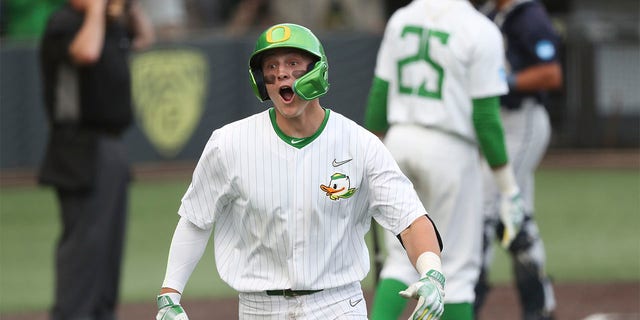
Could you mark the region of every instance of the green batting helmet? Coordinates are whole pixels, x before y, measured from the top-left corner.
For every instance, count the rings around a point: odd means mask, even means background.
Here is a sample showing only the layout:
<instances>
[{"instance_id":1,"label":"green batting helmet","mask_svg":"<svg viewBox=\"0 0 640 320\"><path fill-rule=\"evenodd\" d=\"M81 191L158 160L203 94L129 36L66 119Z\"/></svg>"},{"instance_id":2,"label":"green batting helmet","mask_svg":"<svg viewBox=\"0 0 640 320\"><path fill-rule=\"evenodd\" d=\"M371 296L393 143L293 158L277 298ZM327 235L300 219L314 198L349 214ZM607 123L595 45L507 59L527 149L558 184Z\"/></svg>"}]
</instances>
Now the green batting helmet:
<instances>
[{"instance_id":1,"label":"green batting helmet","mask_svg":"<svg viewBox=\"0 0 640 320\"><path fill-rule=\"evenodd\" d=\"M294 82L293 89L295 93L305 100L311 100L323 95L329 90L328 75L328 62L321 43L317 37L307 28L296 24L285 23L274 25L261 34L256 43L254 51L249 60L249 71L253 90L258 99L262 101L269 100L264 81L261 63L262 53L271 49L278 48L296 48L307 52L317 58L317 61L309 66L308 71Z\"/></svg>"}]
</instances>

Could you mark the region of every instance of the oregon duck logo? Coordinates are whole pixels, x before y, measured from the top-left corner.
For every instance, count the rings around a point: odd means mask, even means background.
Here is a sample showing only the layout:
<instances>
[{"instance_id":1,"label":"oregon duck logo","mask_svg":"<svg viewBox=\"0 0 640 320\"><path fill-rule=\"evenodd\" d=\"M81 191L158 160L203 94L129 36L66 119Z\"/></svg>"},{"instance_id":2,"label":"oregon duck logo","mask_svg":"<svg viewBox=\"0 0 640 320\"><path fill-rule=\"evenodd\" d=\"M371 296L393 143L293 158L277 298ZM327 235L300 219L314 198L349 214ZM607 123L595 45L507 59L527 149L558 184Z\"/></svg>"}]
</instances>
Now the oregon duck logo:
<instances>
[{"instance_id":1,"label":"oregon duck logo","mask_svg":"<svg viewBox=\"0 0 640 320\"><path fill-rule=\"evenodd\" d=\"M177 155L191 136L198 124L203 110L208 78L208 64L204 55L196 50L182 48L178 49L151 51L134 56L131 66L132 72L132 93L138 121L142 130L159 153L166 158L171 158Z\"/></svg>"},{"instance_id":2,"label":"oregon duck logo","mask_svg":"<svg viewBox=\"0 0 640 320\"><path fill-rule=\"evenodd\" d=\"M332 200L336 200L348 198L352 196L356 192L357 188L350 188L350 181L349 176L342 173L334 173L331 177L330 181L328 185L321 184L320 189L325 192L328 197Z\"/></svg>"}]
</instances>

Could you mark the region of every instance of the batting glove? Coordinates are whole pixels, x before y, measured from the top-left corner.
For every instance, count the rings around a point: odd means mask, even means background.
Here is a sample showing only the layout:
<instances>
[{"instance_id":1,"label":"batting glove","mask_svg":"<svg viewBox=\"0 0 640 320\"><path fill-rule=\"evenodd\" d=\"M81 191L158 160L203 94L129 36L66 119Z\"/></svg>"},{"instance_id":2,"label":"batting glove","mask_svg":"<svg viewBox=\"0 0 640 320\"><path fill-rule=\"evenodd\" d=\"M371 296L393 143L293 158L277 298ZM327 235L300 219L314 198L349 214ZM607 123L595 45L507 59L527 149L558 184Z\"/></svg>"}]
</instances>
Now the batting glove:
<instances>
[{"instance_id":1,"label":"batting glove","mask_svg":"<svg viewBox=\"0 0 640 320\"><path fill-rule=\"evenodd\" d=\"M439 319L442 315L444 311L444 286L445 280L444 275L435 269L431 269L417 282L411 285L405 290L398 293L405 298L410 298L419 299L416 306L409 320L426 320Z\"/></svg>"},{"instance_id":2,"label":"batting glove","mask_svg":"<svg viewBox=\"0 0 640 320\"><path fill-rule=\"evenodd\" d=\"M504 227L501 239L501 244L503 248L509 248L512 242L520 231L522 227L525 217L525 212L522 197L518 189L514 193L501 195L500 204L500 220Z\"/></svg>"},{"instance_id":3,"label":"batting glove","mask_svg":"<svg viewBox=\"0 0 640 320\"><path fill-rule=\"evenodd\" d=\"M157 303L159 311L156 316L156 320L189 320L188 316L182 307L179 303L180 299L180 293L165 293L157 296Z\"/></svg>"}]
</instances>

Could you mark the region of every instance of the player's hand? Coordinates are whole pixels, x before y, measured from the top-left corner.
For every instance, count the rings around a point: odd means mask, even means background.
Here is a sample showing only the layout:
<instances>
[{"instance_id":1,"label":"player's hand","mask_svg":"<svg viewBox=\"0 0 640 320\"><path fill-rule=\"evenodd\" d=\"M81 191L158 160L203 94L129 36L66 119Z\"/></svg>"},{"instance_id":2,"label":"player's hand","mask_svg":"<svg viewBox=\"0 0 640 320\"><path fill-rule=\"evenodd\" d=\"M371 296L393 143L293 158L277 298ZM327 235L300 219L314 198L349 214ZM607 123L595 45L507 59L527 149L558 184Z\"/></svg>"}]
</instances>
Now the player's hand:
<instances>
[{"instance_id":1,"label":"player's hand","mask_svg":"<svg viewBox=\"0 0 640 320\"><path fill-rule=\"evenodd\" d=\"M179 297L180 293L169 293L167 294L162 294L157 296L158 312L156 316L156 320L189 320L188 316L182 307L179 303L179 298L175 297Z\"/></svg>"},{"instance_id":2,"label":"player's hand","mask_svg":"<svg viewBox=\"0 0 640 320\"><path fill-rule=\"evenodd\" d=\"M419 299L416 306L409 320L426 320L439 319L442 315L444 311L444 286L445 280L444 275L436 270L431 269L417 282L409 286L406 290L399 292L400 295L406 298L410 298Z\"/></svg>"},{"instance_id":3,"label":"player's hand","mask_svg":"<svg viewBox=\"0 0 640 320\"><path fill-rule=\"evenodd\" d=\"M521 192L517 191L510 194L505 194L501 195L500 204L500 220L504 227L501 237L501 244L503 248L508 248L519 232L522 227L524 221L525 215L524 207Z\"/></svg>"}]
</instances>

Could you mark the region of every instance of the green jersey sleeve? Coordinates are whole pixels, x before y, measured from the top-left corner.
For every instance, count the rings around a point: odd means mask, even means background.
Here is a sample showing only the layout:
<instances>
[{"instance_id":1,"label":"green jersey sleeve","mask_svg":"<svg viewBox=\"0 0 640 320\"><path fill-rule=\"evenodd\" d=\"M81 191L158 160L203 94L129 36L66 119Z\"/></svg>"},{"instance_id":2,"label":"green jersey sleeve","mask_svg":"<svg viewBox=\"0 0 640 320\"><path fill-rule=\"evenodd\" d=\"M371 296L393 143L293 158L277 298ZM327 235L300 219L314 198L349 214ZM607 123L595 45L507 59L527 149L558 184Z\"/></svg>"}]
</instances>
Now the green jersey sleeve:
<instances>
[{"instance_id":1,"label":"green jersey sleeve","mask_svg":"<svg viewBox=\"0 0 640 320\"><path fill-rule=\"evenodd\" d=\"M508 160L504 138L504 133L499 111L500 111L499 97L495 96L485 98L473 99L473 105L472 118L478 141L480 148L491 167L497 167L506 164Z\"/></svg>"},{"instance_id":2,"label":"green jersey sleeve","mask_svg":"<svg viewBox=\"0 0 640 320\"><path fill-rule=\"evenodd\" d=\"M389 126L387 119L387 99L389 83L381 78L374 77L369 94L365 116L365 120L364 124L367 129L373 132L385 132Z\"/></svg>"}]
</instances>

